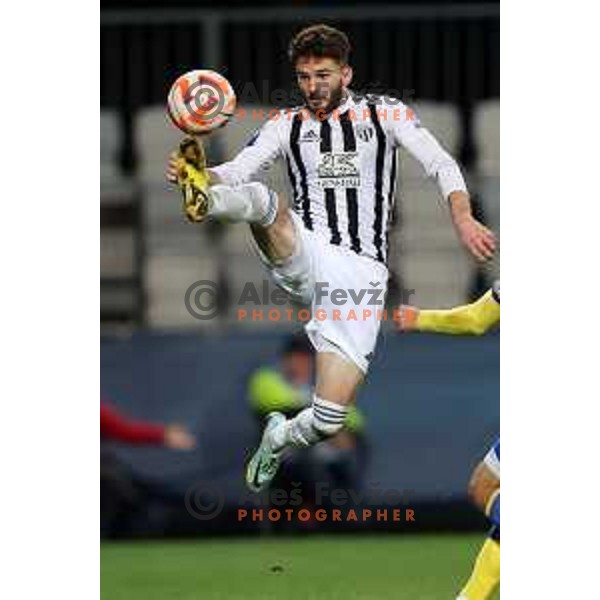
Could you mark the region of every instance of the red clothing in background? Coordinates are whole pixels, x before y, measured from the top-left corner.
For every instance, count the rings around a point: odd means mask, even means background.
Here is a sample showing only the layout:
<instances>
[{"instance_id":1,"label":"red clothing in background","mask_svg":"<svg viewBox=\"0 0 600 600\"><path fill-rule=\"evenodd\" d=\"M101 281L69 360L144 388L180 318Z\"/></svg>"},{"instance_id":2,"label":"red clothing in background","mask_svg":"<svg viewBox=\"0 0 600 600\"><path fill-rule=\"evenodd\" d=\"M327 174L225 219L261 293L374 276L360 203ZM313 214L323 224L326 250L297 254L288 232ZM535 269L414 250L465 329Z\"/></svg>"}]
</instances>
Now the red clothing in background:
<instances>
[{"instance_id":1,"label":"red clothing in background","mask_svg":"<svg viewBox=\"0 0 600 600\"><path fill-rule=\"evenodd\" d=\"M133 444L162 444L164 440L164 426L132 420L127 418L122 415L113 407L101 401L100 416L100 437Z\"/></svg>"}]
</instances>

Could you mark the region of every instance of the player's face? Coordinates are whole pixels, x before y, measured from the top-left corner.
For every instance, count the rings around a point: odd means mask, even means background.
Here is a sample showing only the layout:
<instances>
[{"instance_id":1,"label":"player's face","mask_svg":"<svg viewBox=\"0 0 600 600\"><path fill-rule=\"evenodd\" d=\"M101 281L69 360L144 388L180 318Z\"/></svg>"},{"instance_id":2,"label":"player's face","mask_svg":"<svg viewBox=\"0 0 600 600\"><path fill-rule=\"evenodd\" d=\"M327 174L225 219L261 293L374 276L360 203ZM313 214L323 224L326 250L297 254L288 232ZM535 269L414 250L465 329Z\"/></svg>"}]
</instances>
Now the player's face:
<instances>
[{"instance_id":1,"label":"player's face","mask_svg":"<svg viewBox=\"0 0 600 600\"><path fill-rule=\"evenodd\" d=\"M313 374L313 359L312 355L304 352L293 352L284 356L282 363L282 368L285 375L289 381L296 385L307 385L311 382Z\"/></svg>"},{"instance_id":2,"label":"player's face","mask_svg":"<svg viewBox=\"0 0 600 600\"><path fill-rule=\"evenodd\" d=\"M352 70L350 66L341 64L332 58L308 56L298 59L295 68L298 85L307 105L312 111L323 110L327 112L336 107L340 102L352 78Z\"/></svg>"}]
</instances>

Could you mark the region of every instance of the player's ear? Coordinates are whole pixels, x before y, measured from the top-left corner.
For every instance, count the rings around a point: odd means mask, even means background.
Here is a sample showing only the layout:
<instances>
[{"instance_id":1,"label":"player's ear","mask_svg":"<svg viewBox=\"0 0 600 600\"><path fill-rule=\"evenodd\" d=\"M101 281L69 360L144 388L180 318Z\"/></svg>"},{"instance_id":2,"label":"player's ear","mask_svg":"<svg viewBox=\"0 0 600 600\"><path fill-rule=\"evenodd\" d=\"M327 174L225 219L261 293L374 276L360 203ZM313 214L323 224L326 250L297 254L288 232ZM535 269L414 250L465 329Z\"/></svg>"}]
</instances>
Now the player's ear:
<instances>
[{"instance_id":1,"label":"player's ear","mask_svg":"<svg viewBox=\"0 0 600 600\"><path fill-rule=\"evenodd\" d=\"M349 65L344 65L341 67L342 83L343 87L348 87L352 81L353 73L352 67Z\"/></svg>"}]
</instances>

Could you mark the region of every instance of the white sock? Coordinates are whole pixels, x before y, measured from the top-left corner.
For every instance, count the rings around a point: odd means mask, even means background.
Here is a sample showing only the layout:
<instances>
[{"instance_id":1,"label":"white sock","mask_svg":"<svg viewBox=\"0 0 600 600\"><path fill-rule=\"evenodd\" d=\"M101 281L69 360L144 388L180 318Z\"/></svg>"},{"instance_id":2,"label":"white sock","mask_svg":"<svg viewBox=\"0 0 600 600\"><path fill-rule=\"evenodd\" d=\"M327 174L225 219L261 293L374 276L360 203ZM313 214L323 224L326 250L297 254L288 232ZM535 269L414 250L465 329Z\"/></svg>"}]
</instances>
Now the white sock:
<instances>
[{"instance_id":1,"label":"white sock","mask_svg":"<svg viewBox=\"0 0 600 600\"><path fill-rule=\"evenodd\" d=\"M339 432L342 428L349 409L344 406L319 398L315 396L311 407L305 409L273 431L272 441L273 449L278 451L287 446L298 447L309 447Z\"/></svg>"},{"instance_id":2,"label":"white sock","mask_svg":"<svg viewBox=\"0 0 600 600\"><path fill-rule=\"evenodd\" d=\"M264 226L272 224L275 220L277 213L277 195L263 184L258 181L233 187L220 184L210 187L212 202L209 214L217 218L226 218L233 222L241 222L256 223Z\"/></svg>"}]
</instances>

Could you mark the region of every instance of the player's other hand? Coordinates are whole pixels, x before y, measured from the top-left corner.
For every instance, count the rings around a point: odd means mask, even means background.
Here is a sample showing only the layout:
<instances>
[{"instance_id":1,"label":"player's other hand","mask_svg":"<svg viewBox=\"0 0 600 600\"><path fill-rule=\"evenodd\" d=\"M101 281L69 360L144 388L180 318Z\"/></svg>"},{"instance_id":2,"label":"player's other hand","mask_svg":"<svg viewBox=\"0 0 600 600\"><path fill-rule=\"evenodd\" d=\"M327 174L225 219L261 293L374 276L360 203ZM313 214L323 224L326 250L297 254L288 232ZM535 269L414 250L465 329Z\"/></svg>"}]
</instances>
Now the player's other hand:
<instances>
[{"instance_id":1,"label":"player's other hand","mask_svg":"<svg viewBox=\"0 0 600 600\"><path fill-rule=\"evenodd\" d=\"M196 448L196 438L182 425L174 423L175 424L170 424L165 427L164 436L164 445L168 448L180 450L190 450Z\"/></svg>"},{"instance_id":2,"label":"player's other hand","mask_svg":"<svg viewBox=\"0 0 600 600\"><path fill-rule=\"evenodd\" d=\"M491 259L494 255L496 248L496 239L494 233L481 223L471 216L462 219L456 223L456 227L461 240L464 245L471 254L478 260L483 262Z\"/></svg>"},{"instance_id":3,"label":"player's other hand","mask_svg":"<svg viewBox=\"0 0 600 600\"><path fill-rule=\"evenodd\" d=\"M173 151L169 156L166 173L166 178L169 183L178 184L178 176L186 163L190 164L200 171L206 170L206 156L202 141L197 137L187 136L181 141L179 151Z\"/></svg>"},{"instance_id":4,"label":"player's other hand","mask_svg":"<svg viewBox=\"0 0 600 600\"><path fill-rule=\"evenodd\" d=\"M416 329L416 323L420 311L418 307L407 305L399 305L397 309L394 312L394 317L393 322L396 330L401 332L412 331Z\"/></svg>"},{"instance_id":5,"label":"player's other hand","mask_svg":"<svg viewBox=\"0 0 600 600\"><path fill-rule=\"evenodd\" d=\"M173 184L177 184L177 177L179 165L179 160L181 157L179 151L173 151L169 156L167 168L166 173L166 178L169 183Z\"/></svg>"}]
</instances>

